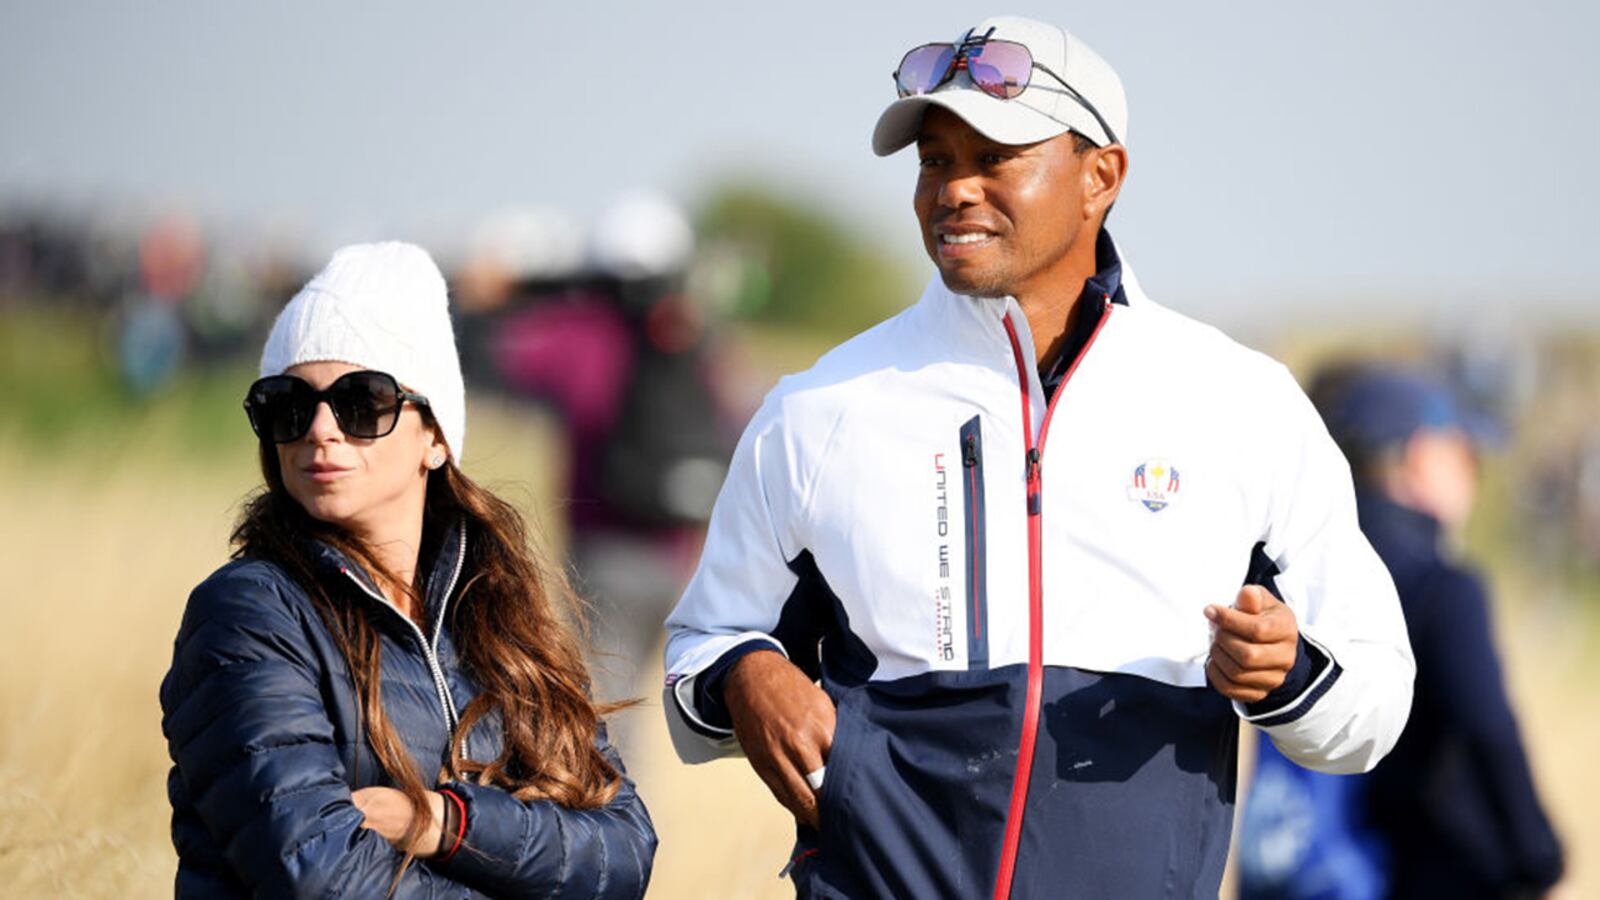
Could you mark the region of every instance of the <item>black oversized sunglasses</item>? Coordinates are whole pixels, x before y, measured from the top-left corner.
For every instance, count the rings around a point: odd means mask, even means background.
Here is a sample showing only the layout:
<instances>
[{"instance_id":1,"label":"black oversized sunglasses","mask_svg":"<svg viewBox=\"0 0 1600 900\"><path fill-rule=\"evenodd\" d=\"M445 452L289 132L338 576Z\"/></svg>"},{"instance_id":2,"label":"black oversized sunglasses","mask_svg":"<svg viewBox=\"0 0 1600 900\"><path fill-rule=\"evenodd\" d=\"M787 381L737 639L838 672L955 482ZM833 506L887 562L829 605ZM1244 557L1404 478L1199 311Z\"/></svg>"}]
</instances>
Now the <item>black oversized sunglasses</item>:
<instances>
[{"instance_id":1,"label":"black oversized sunglasses","mask_svg":"<svg viewBox=\"0 0 1600 900\"><path fill-rule=\"evenodd\" d=\"M394 377L384 372L361 370L342 375L325 389L319 391L301 378L288 375L262 377L250 386L243 404L253 430L262 441L285 443L300 439L308 433L320 402L326 401L345 436L363 439L381 438L394 431L404 402L409 401L420 407L429 407L427 397L402 389Z\"/></svg>"}]
</instances>

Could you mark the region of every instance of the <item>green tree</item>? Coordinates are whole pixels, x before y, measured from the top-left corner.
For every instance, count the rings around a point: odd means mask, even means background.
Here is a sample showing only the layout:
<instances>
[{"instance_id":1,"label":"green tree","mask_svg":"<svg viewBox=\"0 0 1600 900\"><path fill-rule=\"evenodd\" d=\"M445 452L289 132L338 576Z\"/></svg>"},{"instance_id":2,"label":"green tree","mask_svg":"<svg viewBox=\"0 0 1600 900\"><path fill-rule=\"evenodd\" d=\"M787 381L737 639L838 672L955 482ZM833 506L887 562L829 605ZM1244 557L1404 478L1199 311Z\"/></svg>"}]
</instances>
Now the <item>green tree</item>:
<instances>
[{"instance_id":1,"label":"green tree","mask_svg":"<svg viewBox=\"0 0 1600 900\"><path fill-rule=\"evenodd\" d=\"M898 312L917 297L917 287L911 276L868 238L856 233L826 213L750 183L733 183L714 189L697 219L698 232L708 245L732 246L746 267L737 312L764 323L802 329L825 337L840 338L852 335Z\"/></svg>"}]
</instances>

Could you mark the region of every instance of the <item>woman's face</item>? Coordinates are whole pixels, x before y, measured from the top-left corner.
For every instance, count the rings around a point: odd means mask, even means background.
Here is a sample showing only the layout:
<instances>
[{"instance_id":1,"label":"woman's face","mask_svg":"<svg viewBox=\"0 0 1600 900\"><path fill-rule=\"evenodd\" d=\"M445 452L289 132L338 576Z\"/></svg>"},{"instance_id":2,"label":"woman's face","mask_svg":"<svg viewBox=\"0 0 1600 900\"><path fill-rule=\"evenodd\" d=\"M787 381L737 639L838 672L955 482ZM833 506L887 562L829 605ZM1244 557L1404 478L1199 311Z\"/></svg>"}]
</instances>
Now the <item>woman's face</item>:
<instances>
[{"instance_id":1,"label":"woman's face","mask_svg":"<svg viewBox=\"0 0 1600 900\"><path fill-rule=\"evenodd\" d=\"M445 457L448 450L436 428L426 425L417 407L406 402L392 433L374 440L345 436L326 402L318 404L310 429L300 440L275 445L285 489L315 519L340 526L358 537L371 538L420 521L425 500L429 457ZM302 379L318 390L326 389L336 378L362 367L340 362L310 362L291 367L285 373Z\"/></svg>"}]
</instances>

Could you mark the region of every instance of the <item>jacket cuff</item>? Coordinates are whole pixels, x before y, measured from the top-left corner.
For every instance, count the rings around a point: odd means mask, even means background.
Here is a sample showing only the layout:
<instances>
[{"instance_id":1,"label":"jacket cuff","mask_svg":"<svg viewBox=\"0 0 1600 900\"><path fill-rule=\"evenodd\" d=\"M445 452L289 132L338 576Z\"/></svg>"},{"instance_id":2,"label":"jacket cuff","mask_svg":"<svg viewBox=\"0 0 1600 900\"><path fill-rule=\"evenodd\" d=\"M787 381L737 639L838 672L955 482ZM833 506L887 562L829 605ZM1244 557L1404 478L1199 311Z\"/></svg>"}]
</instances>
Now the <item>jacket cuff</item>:
<instances>
[{"instance_id":1,"label":"jacket cuff","mask_svg":"<svg viewBox=\"0 0 1600 900\"><path fill-rule=\"evenodd\" d=\"M504 791L460 781L452 781L440 785L440 789L447 789L461 799L465 808L465 828L463 838L456 852L447 859L428 859L429 866L447 877L468 884L496 884L503 878L508 864L518 861L522 855L522 848L515 845L523 835L521 828L494 827L495 820L514 821L521 813L520 809L495 810L496 805L515 805L520 808L522 803Z\"/></svg>"},{"instance_id":2,"label":"jacket cuff","mask_svg":"<svg viewBox=\"0 0 1600 900\"><path fill-rule=\"evenodd\" d=\"M722 698L722 683L727 673L741 657L759 650L772 650L784 654L782 645L770 637L754 635L728 648L704 669L689 675L669 675L666 692L681 716L681 721L694 733L706 738L719 741L733 738L733 729ZM713 690L707 687L707 682L711 683Z\"/></svg>"},{"instance_id":3,"label":"jacket cuff","mask_svg":"<svg viewBox=\"0 0 1600 900\"><path fill-rule=\"evenodd\" d=\"M1250 704L1235 704L1244 719L1259 727L1266 728L1290 723L1305 715L1333 685L1343 670L1327 650L1301 632L1298 639L1296 659L1283 683L1261 700Z\"/></svg>"},{"instance_id":4,"label":"jacket cuff","mask_svg":"<svg viewBox=\"0 0 1600 900\"><path fill-rule=\"evenodd\" d=\"M731 716L726 706L723 690L726 677L740 660L754 652L782 652L776 643L760 639L753 639L734 646L726 651L710 666L693 678L692 701L701 723L731 734L732 728Z\"/></svg>"}]
</instances>

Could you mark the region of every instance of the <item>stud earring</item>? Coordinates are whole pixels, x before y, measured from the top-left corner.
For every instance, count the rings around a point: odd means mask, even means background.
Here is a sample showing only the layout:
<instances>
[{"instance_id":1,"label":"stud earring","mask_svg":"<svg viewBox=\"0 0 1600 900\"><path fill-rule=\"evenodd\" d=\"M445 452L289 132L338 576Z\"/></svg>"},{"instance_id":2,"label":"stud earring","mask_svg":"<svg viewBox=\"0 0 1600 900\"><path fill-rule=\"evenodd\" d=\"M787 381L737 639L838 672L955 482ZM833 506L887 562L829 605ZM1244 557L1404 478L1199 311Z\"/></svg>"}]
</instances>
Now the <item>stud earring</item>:
<instances>
[{"instance_id":1,"label":"stud earring","mask_svg":"<svg viewBox=\"0 0 1600 900\"><path fill-rule=\"evenodd\" d=\"M445 463L445 458L443 455L435 454L429 458L428 463L429 468L434 469L440 468Z\"/></svg>"}]
</instances>

